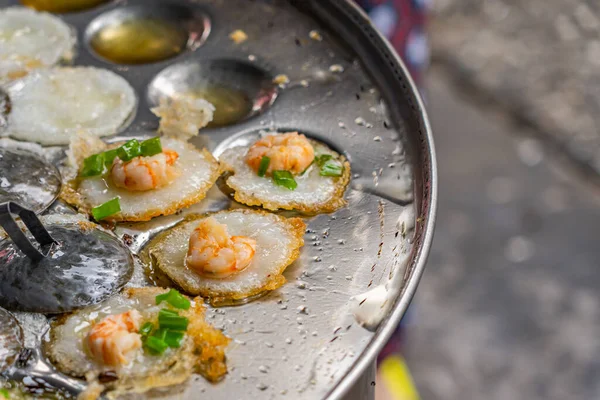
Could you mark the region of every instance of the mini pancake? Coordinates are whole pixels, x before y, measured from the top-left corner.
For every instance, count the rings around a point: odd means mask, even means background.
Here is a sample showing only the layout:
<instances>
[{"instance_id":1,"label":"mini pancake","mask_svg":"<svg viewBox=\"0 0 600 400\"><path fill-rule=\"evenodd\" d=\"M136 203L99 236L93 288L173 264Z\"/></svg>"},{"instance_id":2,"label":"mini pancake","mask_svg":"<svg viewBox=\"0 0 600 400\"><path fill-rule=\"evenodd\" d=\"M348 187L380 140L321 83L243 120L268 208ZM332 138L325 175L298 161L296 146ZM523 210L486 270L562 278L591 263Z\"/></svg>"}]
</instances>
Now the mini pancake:
<instances>
[{"instance_id":1,"label":"mini pancake","mask_svg":"<svg viewBox=\"0 0 600 400\"><path fill-rule=\"evenodd\" d=\"M91 209L116 197L120 198L121 212L107 218L106 221L147 221L157 216L173 214L180 209L196 203L203 199L214 184L221 173L220 165L206 149L199 150L191 144L177 139L161 137L162 148L176 151L179 155L175 165L182 172L174 181L167 185L156 189L141 192L115 187L109 173L100 176L85 178L74 178L64 185L60 197L67 202L77 207L80 211L91 213ZM118 146L123 143L116 143L110 146L95 138L79 136L71 145L70 158L77 172L83 158ZM76 175L71 171L71 176Z\"/></svg>"},{"instance_id":2,"label":"mini pancake","mask_svg":"<svg viewBox=\"0 0 600 400\"><path fill-rule=\"evenodd\" d=\"M260 211L236 209L207 215L189 217L171 229L160 234L150 242L143 252L142 257L148 263L152 263L153 267L158 268L188 293L205 297L213 304L224 304L240 302L282 286L286 281L282 274L286 268L298 258L300 249L304 243L303 237L306 227L301 218L286 218ZM256 241L255 253L249 267L229 277L220 279L203 277L186 266L186 256L188 251L190 236L201 220L211 215L220 223L226 225L228 232L231 236L246 236Z\"/></svg>"},{"instance_id":3,"label":"mini pancake","mask_svg":"<svg viewBox=\"0 0 600 400\"><path fill-rule=\"evenodd\" d=\"M18 7L12 7L0 11L0 83L6 82L23 77L33 70L52 66L62 61L70 61L73 57L76 38L70 27L59 18L47 13L39 12L30 9Z\"/></svg>"},{"instance_id":4,"label":"mini pancake","mask_svg":"<svg viewBox=\"0 0 600 400\"><path fill-rule=\"evenodd\" d=\"M8 116L7 129L3 134L21 140L36 142L46 145L68 144L73 135L82 130L94 136L100 137L115 134L124 124L132 114L136 106L136 98L134 90L124 78L108 70L86 67L75 68L55 68L37 71L7 86L5 90L10 100L11 110Z\"/></svg>"},{"instance_id":5,"label":"mini pancake","mask_svg":"<svg viewBox=\"0 0 600 400\"><path fill-rule=\"evenodd\" d=\"M343 156L332 150L324 144L313 140L309 140L314 149L316 155L329 154L335 159L340 161L343 166L342 176L338 177L320 176L319 168L314 162L303 174L294 176L297 186L295 190L290 190L284 187L276 185L270 177L259 177L255 171L249 167L245 160L246 155L250 146L241 146L228 149L222 153L219 159L225 170L229 171L230 176L225 178L225 183L227 187L234 191L234 200L249 206L259 206L268 210L295 210L309 214L328 213L343 207L347 204L343 197L347 185L350 179L350 165Z\"/></svg>"},{"instance_id":6,"label":"mini pancake","mask_svg":"<svg viewBox=\"0 0 600 400\"><path fill-rule=\"evenodd\" d=\"M162 308L172 309L166 302L156 305L155 297L168 291L160 288L130 288L105 302L62 317L53 324L44 345L44 349L51 362L62 372L75 377L85 377L88 381L97 382L98 378L109 375L115 379L105 387L118 393L142 393L151 389L179 384L186 381L195 371L210 381L218 381L227 373L224 350L230 340L219 330L213 327L205 321L205 308L201 298L192 299L192 306L187 310L175 310L190 320L181 348L169 348L161 355L153 355L144 349L138 349L130 363L119 367L111 367L100 364L90 354L85 343L86 337L93 325L109 315L119 314L134 309L142 315L142 322L152 322L157 326L157 315Z\"/></svg>"}]
</instances>

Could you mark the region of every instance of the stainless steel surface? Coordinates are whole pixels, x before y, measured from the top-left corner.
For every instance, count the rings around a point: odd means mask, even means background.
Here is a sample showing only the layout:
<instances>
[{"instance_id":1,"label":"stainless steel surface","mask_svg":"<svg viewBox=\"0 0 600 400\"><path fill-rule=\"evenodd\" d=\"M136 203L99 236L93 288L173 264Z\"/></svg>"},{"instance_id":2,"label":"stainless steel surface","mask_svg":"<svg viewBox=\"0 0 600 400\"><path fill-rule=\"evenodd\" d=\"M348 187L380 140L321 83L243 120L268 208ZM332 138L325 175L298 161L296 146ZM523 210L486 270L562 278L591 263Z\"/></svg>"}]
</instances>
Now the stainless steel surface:
<instances>
[{"instance_id":1,"label":"stainless steel surface","mask_svg":"<svg viewBox=\"0 0 600 400\"><path fill-rule=\"evenodd\" d=\"M17 203L9 201L0 204L0 225L18 250L34 262L38 262L49 255L53 246L58 244L39 219L34 211L28 209L23 207ZM28 233L17 223L17 216L27 229Z\"/></svg>"},{"instance_id":2,"label":"stainless steel surface","mask_svg":"<svg viewBox=\"0 0 600 400\"><path fill-rule=\"evenodd\" d=\"M6 372L5 376L15 381L20 382L32 393L59 392L64 396L76 396L86 388L86 383L80 380L69 377L55 370L54 368L46 359L39 348L34 348L22 350L20 359Z\"/></svg>"},{"instance_id":3,"label":"stainless steel surface","mask_svg":"<svg viewBox=\"0 0 600 400\"><path fill-rule=\"evenodd\" d=\"M248 111L240 119L246 119L263 113L270 107L277 97L277 86L273 81L273 77L263 70L254 66L249 62L242 62L238 60L216 60L198 61L178 63L168 67L159 73L151 82L148 89L148 102L152 105L158 105L161 99L171 99L180 95L206 89L222 87L233 89L242 92L248 100L250 106Z\"/></svg>"},{"instance_id":4,"label":"stainless steel surface","mask_svg":"<svg viewBox=\"0 0 600 400\"><path fill-rule=\"evenodd\" d=\"M95 54L93 49L90 48L90 43L93 37L103 29L112 25L117 25L121 23L134 20L149 19L163 21L170 23L179 28L187 35L188 39L184 51L193 51L202 45L210 33L211 26L209 18L202 11L196 7L186 5L184 1L179 3L152 0L148 0L130 5L125 4L122 6L100 14L85 26L85 41L80 43L87 47L91 54L96 55L102 61L110 62Z\"/></svg>"},{"instance_id":5,"label":"stainless steel surface","mask_svg":"<svg viewBox=\"0 0 600 400\"><path fill-rule=\"evenodd\" d=\"M11 313L0 307L0 370L4 377L24 384L34 391L50 389L55 391L59 388L65 392L74 395L82 391L85 387L84 383L59 373L47 362L41 351L39 344L39 331L33 338L27 337L27 330L25 336L18 320ZM40 328L31 320L30 328ZM41 324L45 328L47 324Z\"/></svg>"},{"instance_id":6,"label":"stainless steel surface","mask_svg":"<svg viewBox=\"0 0 600 400\"><path fill-rule=\"evenodd\" d=\"M60 192L61 184L61 177L56 167L39 154L14 141L0 140L0 202L14 201L37 213L44 211L54 202Z\"/></svg>"},{"instance_id":7,"label":"stainless steel surface","mask_svg":"<svg viewBox=\"0 0 600 400\"><path fill-rule=\"evenodd\" d=\"M17 246L18 241L8 239L0 240L0 305L11 311L25 311L57 314L73 311L105 300L123 288L133 275L134 263L132 255L122 243L112 235L99 229L81 228L81 219L62 223L46 223L45 226L54 242L47 257L36 260L32 259Z\"/></svg>"},{"instance_id":8,"label":"stainless steel surface","mask_svg":"<svg viewBox=\"0 0 600 400\"><path fill-rule=\"evenodd\" d=\"M375 388L377 368L376 362L372 361L370 365L365 370L353 383L341 400L375 400Z\"/></svg>"},{"instance_id":9,"label":"stainless steel surface","mask_svg":"<svg viewBox=\"0 0 600 400\"><path fill-rule=\"evenodd\" d=\"M0 371L4 372L6 370L14 363L23 346L23 332L17 320L7 311L0 308Z\"/></svg>"},{"instance_id":10,"label":"stainless steel surface","mask_svg":"<svg viewBox=\"0 0 600 400\"><path fill-rule=\"evenodd\" d=\"M90 52L86 32L89 22L123 6L153 6L157 2L131 1L114 2L85 12L63 15L64 20L77 28L79 44L75 65L93 65L113 70L128 79L138 92L139 104L137 115L122 135L133 136L151 133L159 124L149 110L148 87L158 74L173 64L211 60L231 60L252 65L267 76L286 75L290 82L279 91L276 101L260 115L226 127L204 130L193 142L210 150L220 150L263 129L298 130L325 142L348 157L352 165L353 179L346 195L350 205L336 213L310 218L301 258L284 273L289 282L279 290L243 306L208 310L208 318L234 340L228 350L229 374L223 382L213 386L200 378L191 381L183 397L191 399L201 395L214 399L267 397L296 399L341 398L365 372L399 321L411 299L423 270L432 237L435 216L436 186L435 156L428 121L414 85L394 52L352 3L337 0L276 1L218 0L179 1L210 18L210 33L203 45L166 61L134 66L117 65L101 60ZM392 309L378 326L365 329L355 319L349 300L387 281L391 274L400 279L399 295L389 300ZM158 218L148 223L119 225L116 233L131 235L131 250L138 251L151 235L177 222L185 213L221 209L234 204L215 187L206 200L178 215ZM396 222L412 210L415 229L404 233ZM238 28L248 35L247 41L236 45L228 35ZM147 284L146 276L138 269L131 284ZM13 0L0 0L0 6L17 3Z\"/></svg>"}]
</instances>

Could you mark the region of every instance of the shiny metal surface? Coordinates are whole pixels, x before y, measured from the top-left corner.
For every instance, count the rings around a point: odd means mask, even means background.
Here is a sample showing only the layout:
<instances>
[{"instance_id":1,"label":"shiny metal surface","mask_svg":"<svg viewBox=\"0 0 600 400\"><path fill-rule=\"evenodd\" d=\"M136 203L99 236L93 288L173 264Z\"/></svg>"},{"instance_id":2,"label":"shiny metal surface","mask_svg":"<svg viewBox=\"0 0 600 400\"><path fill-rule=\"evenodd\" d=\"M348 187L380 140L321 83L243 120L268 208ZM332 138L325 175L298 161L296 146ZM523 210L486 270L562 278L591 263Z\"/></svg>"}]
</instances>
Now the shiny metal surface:
<instances>
[{"instance_id":1,"label":"shiny metal surface","mask_svg":"<svg viewBox=\"0 0 600 400\"><path fill-rule=\"evenodd\" d=\"M19 251L29 258L32 262L38 262L49 256L52 249L58 243L50 234L37 216L35 212L23 207L17 203L9 201L0 204L0 225L4 231ZM17 217L27 230L22 230L23 226L18 225Z\"/></svg>"},{"instance_id":2,"label":"shiny metal surface","mask_svg":"<svg viewBox=\"0 0 600 400\"><path fill-rule=\"evenodd\" d=\"M46 319L20 313L14 315L0 307L0 371L2 375L2 380L7 379L17 382L30 390L30 393L43 393L48 390L55 392L59 389L65 394L76 395L86 387L82 382L59 373L48 363L42 353L39 335L47 329ZM24 323L28 325L24 333L21 325Z\"/></svg>"},{"instance_id":3,"label":"shiny metal surface","mask_svg":"<svg viewBox=\"0 0 600 400\"><path fill-rule=\"evenodd\" d=\"M23 332L17 320L7 311L0 308L0 371L3 372L12 366L23 346Z\"/></svg>"},{"instance_id":4,"label":"shiny metal surface","mask_svg":"<svg viewBox=\"0 0 600 400\"><path fill-rule=\"evenodd\" d=\"M122 243L111 235L98 229L82 229L77 222L60 224L45 224L46 228L55 242L46 257L35 261L23 253L13 240L4 237L0 243L0 305L11 311L24 311L54 314L67 312L103 301L121 289L131 278L133 271L133 258Z\"/></svg>"},{"instance_id":5,"label":"shiny metal surface","mask_svg":"<svg viewBox=\"0 0 600 400\"><path fill-rule=\"evenodd\" d=\"M60 192L61 184L61 178L57 168L48 161L41 155L13 141L0 140L0 202L14 201L37 213L44 211L54 202Z\"/></svg>"},{"instance_id":6,"label":"shiny metal surface","mask_svg":"<svg viewBox=\"0 0 600 400\"><path fill-rule=\"evenodd\" d=\"M148 88L147 98L151 105L158 105L162 99L172 99L182 95L193 96L217 89L226 89L243 94L243 103L247 103L248 108L239 112L235 109L237 104L223 104L225 101L212 102L216 109L213 121L218 118L219 107L232 108L229 113L234 115L239 114L239 118L220 118L232 120L223 125L229 125L264 113L275 101L278 93L277 86L273 81L273 77L263 70L254 66L249 62L243 62L236 60L221 59L216 60L199 61L178 63L168 67L162 71L153 79Z\"/></svg>"},{"instance_id":7,"label":"shiny metal surface","mask_svg":"<svg viewBox=\"0 0 600 400\"><path fill-rule=\"evenodd\" d=\"M135 136L151 133L159 124L148 108L153 104L147 97L150 83L166 68L178 63L212 60L232 60L251 64L268 76L284 75L290 82L279 89L277 100L260 115L229 126L204 130L192 143L219 151L262 130L299 130L343 152L351 162L354 177L346 194L349 206L335 213L307 219L306 243L299 260L286 270L287 284L279 290L243 306L208 310L208 318L233 339L227 355L230 372L224 381L214 386L199 378L190 382L182 397L220 399L260 397L298 399L341 398L366 371L405 311L421 277L432 238L436 197L435 155L428 121L417 91L397 56L353 3L340 0L268 1L227 0L179 1L209 17L211 30L203 45L166 61L134 66L117 65L99 59L88 50L86 32L89 22L123 6L153 6L156 1L116 1L85 12L63 15L64 20L77 28L80 43L75 65L93 65L113 70L128 79L137 91L140 104L135 118L122 135ZM220 209L235 205L215 187L207 199L178 215L161 217L147 223L118 225L117 231L136 253L153 234L177 223L186 213ZM391 309L381 323L366 329L356 319L349 300L387 282L391 275L400 279L399 294L387 302ZM228 36L236 28L244 31L249 39L236 45ZM148 284L148 280L139 267L130 285ZM416 228L405 231L398 218L409 218ZM17 3L13 0L0 0L0 6Z\"/></svg>"},{"instance_id":8,"label":"shiny metal surface","mask_svg":"<svg viewBox=\"0 0 600 400\"><path fill-rule=\"evenodd\" d=\"M192 52L202 45L210 33L210 19L198 8L172 2L150 0L142 3L121 6L100 14L87 25L84 42L79 42L93 55L106 62L111 62L95 52L91 43L96 35L100 33L105 28L119 25L125 22L145 20L163 21L181 30L183 38L187 37L183 44L183 52L188 51Z\"/></svg>"}]
</instances>

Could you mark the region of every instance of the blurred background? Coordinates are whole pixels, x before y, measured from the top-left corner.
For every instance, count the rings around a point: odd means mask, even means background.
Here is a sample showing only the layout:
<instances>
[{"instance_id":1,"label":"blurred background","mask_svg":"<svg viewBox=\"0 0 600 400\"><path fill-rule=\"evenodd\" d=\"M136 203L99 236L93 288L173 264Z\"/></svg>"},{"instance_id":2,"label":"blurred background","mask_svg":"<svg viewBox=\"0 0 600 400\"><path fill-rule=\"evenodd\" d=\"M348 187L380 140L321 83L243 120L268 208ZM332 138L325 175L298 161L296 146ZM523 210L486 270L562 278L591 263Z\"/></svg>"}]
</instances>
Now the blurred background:
<instances>
[{"instance_id":1,"label":"blurred background","mask_svg":"<svg viewBox=\"0 0 600 400\"><path fill-rule=\"evenodd\" d=\"M587 0L376 0L360 2L379 29L391 39L424 92L434 133L439 166L440 197L436 233L428 265L414 301L396 335L381 356L376 399L600 399L600 247L596 236L600 230L600 1Z\"/></svg>"}]
</instances>

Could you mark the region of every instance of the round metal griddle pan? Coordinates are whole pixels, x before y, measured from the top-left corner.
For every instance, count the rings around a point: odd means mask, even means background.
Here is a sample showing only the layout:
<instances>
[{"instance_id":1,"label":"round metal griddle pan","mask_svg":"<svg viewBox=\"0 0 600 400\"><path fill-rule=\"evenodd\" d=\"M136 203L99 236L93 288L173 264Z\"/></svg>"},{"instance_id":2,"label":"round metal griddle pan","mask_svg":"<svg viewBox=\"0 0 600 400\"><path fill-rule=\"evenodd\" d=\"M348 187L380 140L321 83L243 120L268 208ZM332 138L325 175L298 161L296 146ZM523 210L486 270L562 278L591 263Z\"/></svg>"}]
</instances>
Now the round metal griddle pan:
<instances>
[{"instance_id":1,"label":"round metal griddle pan","mask_svg":"<svg viewBox=\"0 0 600 400\"><path fill-rule=\"evenodd\" d=\"M232 126L205 130L193 142L217 153L227 147L244 141L261 129L298 130L323 141L347 155L352 164L353 178L346 195L350 205L334 214L310 218L301 258L285 272L289 282L281 289L244 306L208 310L208 319L234 339L227 354L230 372L224 381L214 386L197 377L184 390L184 399L276 398L299 399L342 398L357 381L362 391L353 397L364 399L373 388L359 379L371 365L408 306L423 271L433 232L436 198L436 167L431 132L418 92L396 54L354 4L343 0L265 1L234 0L112 1L88 11L60 16L77 29L79 43L74 65L90 65L111 69L126 78L138 92L138 112L120 137L147 134L158 127L158 120L149 112L157 87L151 85L160 72L174 64L194 62L228 64L229 75L216 73L214 78L235 81L243 76L273 77L284 73L291 82L276 93L276 99L260 100L252 117ZM139 6L148 8L175 5L179 10L167 15L181 16L181 7L201 17L204 31L192 48L174 58L151 64L129 66L110 63L93 54L88 42L90 22L116 9ZM185 213L221 209L231 204L216 188L208 199L180 215L158 218L148 223L118 225L116 232L125 237L133 252L138 252L152 235L179 221ZM397 295L386 302L389 311L380 323L365 329L355 320L349 300L385 283L391 274L401 283ZM238 28L248 34L248 40L236 45L228 35ZM415 229L405 233L398 218L415 222ZM147 284L142 274L137 273L131 285ZM0 0L1 7L19 4L14 0ZM248 72L246 64L262 73ZM248 86L261 88L261 81ZM48 212L66 209L54 206Z\"/></svg>"}]
</instances>

